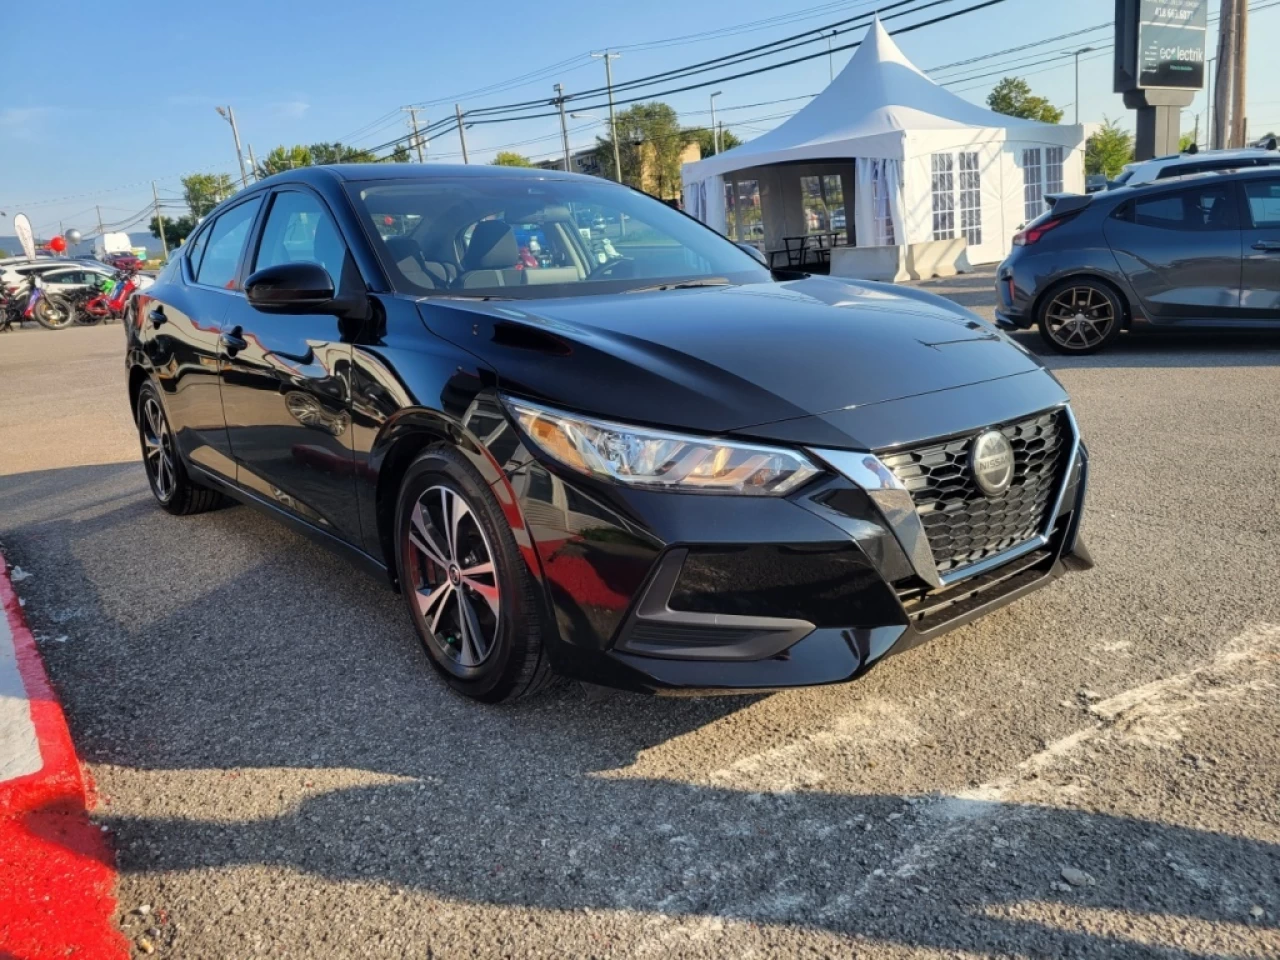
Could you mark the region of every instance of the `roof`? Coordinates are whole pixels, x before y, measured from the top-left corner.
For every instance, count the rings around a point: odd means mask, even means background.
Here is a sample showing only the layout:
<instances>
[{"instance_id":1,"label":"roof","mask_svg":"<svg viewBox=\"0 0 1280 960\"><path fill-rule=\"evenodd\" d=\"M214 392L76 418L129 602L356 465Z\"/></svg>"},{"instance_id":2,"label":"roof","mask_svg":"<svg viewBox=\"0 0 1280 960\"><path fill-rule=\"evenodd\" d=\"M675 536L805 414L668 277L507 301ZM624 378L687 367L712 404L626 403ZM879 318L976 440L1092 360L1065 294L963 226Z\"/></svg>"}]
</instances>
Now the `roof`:
<instances>
[{"instance_id":1,"label":"roof","mask_svg":"<svg viewBox=\"0 0 1280 960\"><path fill-rule=\"evenodd\" d=\"M361 181L445 178L521 178L545 180L550 179L577 179L594 180L598 179L577 174L534 168L507 167L485 164L351 163L343 164L315 165L282 172L260 181L265 184L288 182L311 182L322 177L344 181Z\"/></svg>"},{"instance_id":2,"label":"roof","mask_svg":"<svg viewBox=\"0 0 1280 960\"><path fill-rule=\"evenodd\" d=\"M960 97L931 80L904 55L877 18L848 64L821 94L777 128L737 148L685 167L693 179L763 164L795 160L861 156L902 157L901 139L910 131L984 129L1019 130L1041 135L1052 132L1052 140L1062 140L1065 131L1073 131L1079 141L1079 128L1056 126L996 113Z\"/></svg>"}]
</instances>

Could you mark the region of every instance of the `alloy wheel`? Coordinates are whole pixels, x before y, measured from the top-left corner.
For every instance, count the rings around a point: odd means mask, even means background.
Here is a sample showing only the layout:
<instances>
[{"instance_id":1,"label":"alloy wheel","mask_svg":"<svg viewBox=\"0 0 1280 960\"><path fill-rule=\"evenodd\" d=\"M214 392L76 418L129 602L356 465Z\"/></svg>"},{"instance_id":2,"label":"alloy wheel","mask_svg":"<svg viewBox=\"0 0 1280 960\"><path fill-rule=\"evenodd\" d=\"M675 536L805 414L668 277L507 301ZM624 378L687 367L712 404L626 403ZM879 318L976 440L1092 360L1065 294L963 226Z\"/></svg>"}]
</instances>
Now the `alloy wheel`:
<instances>
[{"instance_id":1,"label":"alloy wheel","mask_svg":"<svg viewBox=\"0 0 1280 960\"><path fill-rule=\"evenodd\" d=\"M449 487L440 485L427 488L411 509L409 532L409 589L414 591L414 600L439 652L461 668L479 667L496 647L501 614L501 601L493 551L475 513L460 493Z\"/></svg>"},{"instance_id":2,"label":"alloy wheel","mask_svg":"<svg viewBox=\"0 0 1280 960\"><path fill-rule=\"evenodd\" d=\"M173 496L177 482L172 437L158 401L149 395L144 402L141 430L147 471L153 483L157 496L162 502L166 502Z\"/></svg>"},{"instance_id":3,"label":"alloy wheel","mask_svg":"<svg viewBox=\"0 0 1280 960\"><path fill-rule=\"evenodd\" d=\"M1046 324L1049 334L1055 342L1067 350L1088 350L1103 342L1117 320L1112 302L1102 291L1090 286L1069 287L1054 297L1047 307L1045 314Z\"/></svg>"}]
</instances>

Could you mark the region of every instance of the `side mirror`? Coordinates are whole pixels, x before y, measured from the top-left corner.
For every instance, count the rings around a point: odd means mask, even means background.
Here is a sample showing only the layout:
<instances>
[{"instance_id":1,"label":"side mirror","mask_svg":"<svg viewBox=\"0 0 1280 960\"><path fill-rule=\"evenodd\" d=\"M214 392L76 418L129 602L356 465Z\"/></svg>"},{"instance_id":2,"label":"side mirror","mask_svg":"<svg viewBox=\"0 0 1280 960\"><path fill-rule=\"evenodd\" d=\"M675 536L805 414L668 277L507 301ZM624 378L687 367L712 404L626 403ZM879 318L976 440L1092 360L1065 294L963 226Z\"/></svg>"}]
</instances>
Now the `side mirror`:
<instances>
[{"instance_id":1,"label":"side mirror","mask_svg":"<svg viewBox=\"0 0 1280 960\"><path fill-rule=\"evenodd\" d=\"M735 245L748 254L760 264L767 269L769 266L768 257L756 247L750 244L742 242L736 242Z\"/></svg>"},{"instance_id":2,"label":"side mirror","mask_svg":"<svg viewBox=\"0 0 1280 960\"><path fill-rule=\"evenodd\" d=\"M252 274L245 283L245 291L249 303L259 311L274 314L287 314L344 313L348 305L337 301L333 283L327 271L316 262L293 262L266 267Z\"/></svg>"}]
</instances>

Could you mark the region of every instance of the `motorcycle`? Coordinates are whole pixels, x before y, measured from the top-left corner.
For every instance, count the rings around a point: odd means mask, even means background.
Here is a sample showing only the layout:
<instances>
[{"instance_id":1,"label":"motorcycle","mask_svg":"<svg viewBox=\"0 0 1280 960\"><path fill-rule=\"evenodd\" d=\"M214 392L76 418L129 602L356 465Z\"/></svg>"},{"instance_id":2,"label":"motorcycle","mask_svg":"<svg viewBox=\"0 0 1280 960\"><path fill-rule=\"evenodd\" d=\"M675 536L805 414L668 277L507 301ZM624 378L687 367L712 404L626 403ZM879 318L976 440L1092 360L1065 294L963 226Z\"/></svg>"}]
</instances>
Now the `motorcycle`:
<instances>
[{"instance_id":1,"label":"motorcycle","mask_svg":"<svg viewBox=\"0 0 1280 960\"><path fill-rule=\"evenodd\" d=\"M62 329L70 325L74 317L74 312L69 303L60 296L47 294L38 274L31 274L27 280L26 291L20 289L4 296L3 313L0 317L0 331L6 331L26 320L34 320L42 326L53 330Z\"/></svg>"},{"instance_id":2,"label":"motorcycle","mask_svg":"<svg viewBox=\"0 0 1280 960\"><path fill-rule=\"evenodd\" d=\"M77 295L76 305L80 323L89 325L123 318L131 297L140 287L137 270L125 268L116 272L109 289L96 291L91 288Z\"/></svg>"}]
</instances>

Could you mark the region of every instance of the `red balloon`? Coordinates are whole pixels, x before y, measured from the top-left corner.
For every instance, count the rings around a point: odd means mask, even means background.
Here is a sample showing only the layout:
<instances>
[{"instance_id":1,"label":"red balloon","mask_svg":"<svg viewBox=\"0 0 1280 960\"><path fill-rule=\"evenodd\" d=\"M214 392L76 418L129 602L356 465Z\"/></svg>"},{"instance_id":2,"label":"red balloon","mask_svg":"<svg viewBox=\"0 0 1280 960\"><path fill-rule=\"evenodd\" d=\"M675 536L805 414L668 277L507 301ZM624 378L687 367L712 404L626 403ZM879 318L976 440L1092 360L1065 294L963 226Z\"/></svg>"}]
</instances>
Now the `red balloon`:
<instances>
[{"instance_id":1,"label":"red balloon","mask_svg":"<svg viewBox=\"0 0 1280 960\"><path fill-rule=\"evenodd\" d=\"M54 236L49 242L49 248L58 254L66 251L67 245L65 239L61 236Z\"/></svg>"}]
</instances>

